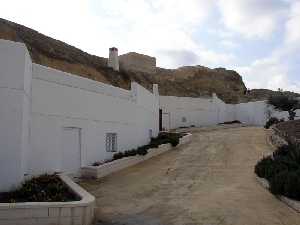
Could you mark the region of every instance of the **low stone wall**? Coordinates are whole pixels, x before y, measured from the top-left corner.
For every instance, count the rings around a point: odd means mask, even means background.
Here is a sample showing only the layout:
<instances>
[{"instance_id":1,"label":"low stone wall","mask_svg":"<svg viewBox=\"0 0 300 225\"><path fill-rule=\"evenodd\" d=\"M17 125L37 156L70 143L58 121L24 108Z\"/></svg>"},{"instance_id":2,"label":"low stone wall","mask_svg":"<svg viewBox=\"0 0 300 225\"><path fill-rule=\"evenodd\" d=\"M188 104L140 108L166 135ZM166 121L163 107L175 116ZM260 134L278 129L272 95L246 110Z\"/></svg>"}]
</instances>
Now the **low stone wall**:
<instances>
[{"instance_id":1,"label":"low stone wall","mask_svg":"<svg viewBox=\"0 0 300 225\"><path fill-rule=\"evenodd\" d=\"M277 198L286 204L293 209L298 212L300 212L300 203L299 201L293 200L284 196L277 196ZM256 178L259 184L265 188L268 189L270 188L269 183L266 179L262 178L256 176Z\"/></svg>"},{"instance_id":2,"label":"low stone wall","mask_svg":"<svg viewBox=\"0 0 300 225\"><path fill-rule=\"evenodd\" d=\"M0 225L89 225L93 222L94 216L94 210L95 198L75 183L68 177L64 175L60 175L60 177L64 183L68 185L71 190L81 197L81 201L65 202L36 202L14 203L0 203Z\"/></svg>"},{"instance_id":3,"label":"low stone wall","mask_svg":"<svg viewBox=\"0 0 300 225\"><path fill-rule=\"evenodd\" d=\"M82 177L89 178L94 178L98 179L106 176L112 173L119 171L123 169L137 164L144 161L161 154L172 149L172 148L171 144L163 144L156 148L150 149L148 150L148 154L144 156L136 156L128 157L117 160L98 166L88 166L84 167L81 169L81 173ZM192 134L188 134L180 138L179 146L188 143L191 141Z\"/></svg>"},{"instance_id":4,"label":"low stone wall","mask_svg":"<svg viewBox=\"0 0 300 225\"><path fill-rule=\"evenodd\" d=\"M294 122L292 121L287 121L289 122L284 122L273 126L272 129L274 132L274 134L278 136L285 141L285 143L289 142L298 147L299 149L300 147L300 140L297 135L295 130L291 132L288 132L283 128L282 127L283 124L288 124Z\"/></svg>"},{"instance_id":5,"label":"low stone wall","mask_svg":"<svg viewBox=\"0 0 300 225\"><path fill-rule=\"evenodd\" d=\"M267 131L267 141L274 150L277 149L277 148L287 144L287 141L282 136L280 131L274 127L273 127Z\"/></svg>"}]
</instances>

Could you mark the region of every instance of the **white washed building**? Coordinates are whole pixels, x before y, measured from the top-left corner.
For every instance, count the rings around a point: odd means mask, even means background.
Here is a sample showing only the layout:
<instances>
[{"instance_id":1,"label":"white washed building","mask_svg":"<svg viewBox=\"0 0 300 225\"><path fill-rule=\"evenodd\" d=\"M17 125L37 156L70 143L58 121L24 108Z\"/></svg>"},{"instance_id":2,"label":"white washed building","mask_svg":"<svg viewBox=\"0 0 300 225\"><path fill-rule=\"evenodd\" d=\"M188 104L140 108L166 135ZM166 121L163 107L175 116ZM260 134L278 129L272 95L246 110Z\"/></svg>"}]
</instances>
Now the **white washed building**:
<instances>
[{"instance_id":1,"label":"white washed building","mask_svg":"<svg viewBox=\"0 0 300 225\"><path fill-rule=\"evenodd\" d=\"M0 142L1 146L0 157L0 191L5 191L19 184L26 175L34 175L49 172L66 172L75 173L79 171L81 166L89 165L97 161L111 158L115 151L122 151L147 144L150 139L150 133L155 137L158 133L159 98L136 83L132 83L130 91L84 78L32 63L28 51L24 44L4 40L0 40Z\"/></svg>"},{"instance_id":2,"label":"white washed building","mask_svg":"<svg viewBox=\"0 0 300 225\"><path fill-rule=\"evenodd\" d=\"M153 94L135 82L131 83L131 90L126 90L32 63L28 50L24 44L0 39L0 191L6 191L20 184L26 176L55 172L67 172L75 174L79 172L81 167L89 165L95 162L111 158L115 151L123 151L147 144L152 136L157 136L160 122L162 128L169 129L192 125L199 126L214 125L222 122L236 120L253 125L263 125L267 119L266 112L267 108L265 102L257 102L234 105L227 105L215 96L208 98L188 98L158 95L158 88L155 84ZM113 65L119 65L115 60Z\"/></svg>"}]
</instances>

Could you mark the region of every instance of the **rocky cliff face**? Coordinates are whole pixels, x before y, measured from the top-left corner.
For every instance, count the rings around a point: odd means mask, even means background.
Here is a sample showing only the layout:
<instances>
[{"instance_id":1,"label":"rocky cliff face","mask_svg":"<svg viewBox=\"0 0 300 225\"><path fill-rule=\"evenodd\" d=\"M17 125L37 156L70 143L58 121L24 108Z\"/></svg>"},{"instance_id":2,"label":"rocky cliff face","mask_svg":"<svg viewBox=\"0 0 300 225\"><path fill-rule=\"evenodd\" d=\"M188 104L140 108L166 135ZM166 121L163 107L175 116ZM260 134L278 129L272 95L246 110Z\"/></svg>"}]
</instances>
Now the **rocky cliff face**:
<instances>
[{"instance_id":1,"label":"rocky cliff face","mask_svg":"<svg viewBox=\"0 0 300 225\"><path fill-rule=\"evenodd\" d=\"M187 96L196 97L208 95L215 93L223 100L228 103L235 103L257 99L264 99L265 95L259 92L254 95L245 95L246 88L241 77L237 72L221 68L211 69L201 66L187 67L183 67L173 70L157 68L157 72L153 74L149 74L141 72L125 71L116 72L106 67L107 59L102 57L91 55L81 50L62 42L46 36L26 27L0 18L0 39L4 39L21 42L25 43L31 55L33 62L39 64L54 68L105 83L111 84L122 88L129 89L131 81L135 81L151 91L153 82L159 85L160 95Z\"/></svg>"}]
</instances>

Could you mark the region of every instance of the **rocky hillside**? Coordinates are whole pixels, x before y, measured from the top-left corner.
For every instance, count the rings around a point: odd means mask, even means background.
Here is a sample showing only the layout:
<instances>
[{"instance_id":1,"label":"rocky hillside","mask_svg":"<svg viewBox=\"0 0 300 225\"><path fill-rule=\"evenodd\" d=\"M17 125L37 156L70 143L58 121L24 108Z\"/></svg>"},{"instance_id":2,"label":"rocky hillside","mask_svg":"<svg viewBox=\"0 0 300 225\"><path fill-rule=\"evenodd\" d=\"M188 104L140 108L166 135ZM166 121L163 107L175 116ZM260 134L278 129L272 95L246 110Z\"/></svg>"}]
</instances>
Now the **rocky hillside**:
<instances>
[{"instance_id":1,"label":"rocky hillside","mask_svg":"<svg viewBox=\"0 0 300 225\"><path fill-rule=\"evenodd\" d=\"M136 81L151 91L153 82L159 84L159 90L161 95L187 96L195 97L209 95L215 92L223 100L228 103L235 103L243 101L248 101L266 98L270 91L254 91L249 95L245 95L246 88L241 77L237 72L221 68L211 69L202 66L184 67L172 70L160 68L157 68L157 73L151 74L136 72L128 72L124 71L116 72L106 67L107 59L102 57L91 55L81 50L62 42L46 36L33 30L23 26L0 18L0 39L6 39L25 43L30 53L34 63L43 65L109 84L123 88L129 89L131 81Z\"/></svg>"}]
</instances>

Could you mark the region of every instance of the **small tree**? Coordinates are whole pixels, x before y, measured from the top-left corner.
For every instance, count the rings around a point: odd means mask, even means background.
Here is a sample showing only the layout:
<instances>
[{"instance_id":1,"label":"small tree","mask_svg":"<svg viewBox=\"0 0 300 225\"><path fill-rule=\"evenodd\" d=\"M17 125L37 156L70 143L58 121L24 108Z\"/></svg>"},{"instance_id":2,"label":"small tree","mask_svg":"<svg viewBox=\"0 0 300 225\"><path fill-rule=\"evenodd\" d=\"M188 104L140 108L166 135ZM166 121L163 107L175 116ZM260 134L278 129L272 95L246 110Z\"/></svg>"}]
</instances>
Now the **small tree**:
<instances>
[{"instance_id":1,"label":"small tree","mask_svg":"<svg viewBox=\"0 0 300 225\"><path fill-rule=\"evenodd\" d=\"M300 108L299 100L296 97L287 95L283 93L279 93L275 95L269 97L268 102L268 104L273 106L276 110L287 111L289 114L289 120L294 120L296 113L295 111Z\"/></svg>"}]
</instances>

